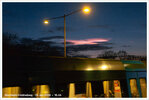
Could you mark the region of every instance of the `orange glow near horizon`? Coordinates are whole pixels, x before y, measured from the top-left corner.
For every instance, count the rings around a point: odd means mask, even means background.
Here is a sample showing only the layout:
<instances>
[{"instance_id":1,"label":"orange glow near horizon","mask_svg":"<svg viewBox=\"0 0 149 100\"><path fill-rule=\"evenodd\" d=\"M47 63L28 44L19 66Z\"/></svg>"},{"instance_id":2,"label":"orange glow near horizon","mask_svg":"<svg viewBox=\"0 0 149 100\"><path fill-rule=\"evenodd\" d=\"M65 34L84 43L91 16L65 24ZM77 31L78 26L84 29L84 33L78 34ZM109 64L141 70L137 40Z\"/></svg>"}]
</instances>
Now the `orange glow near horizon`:
<instances>
[{"instance_id":1,"label":"orange glow near horizon","mask_svg":"<svg viewBox=\"0 0 149 100\"><path fill-rule=\"evenodd\" d=\"M110 39L98 38L92 38L94 39L90 39L78 40L67 40L67 42L70 42L74 45L78 45L91 44L98 44L98 42L108 42L109 40Z\"/></svg>"}]
</instances>

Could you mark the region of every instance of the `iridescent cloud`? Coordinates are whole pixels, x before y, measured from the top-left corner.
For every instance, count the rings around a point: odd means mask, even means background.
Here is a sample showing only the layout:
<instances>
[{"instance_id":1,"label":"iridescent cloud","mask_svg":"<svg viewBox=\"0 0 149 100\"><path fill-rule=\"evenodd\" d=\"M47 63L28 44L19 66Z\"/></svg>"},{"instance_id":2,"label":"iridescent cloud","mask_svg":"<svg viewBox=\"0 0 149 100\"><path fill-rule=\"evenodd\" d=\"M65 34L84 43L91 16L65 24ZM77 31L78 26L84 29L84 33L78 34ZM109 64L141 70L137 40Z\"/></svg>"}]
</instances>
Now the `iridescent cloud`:
<instances>
[{"instance_id":1,"label":"iridescent cloud","mask_svg":"<svg viewBox=\"0 0 149 100\"><path fill-rule=\"evenodd\" d=\"M67 40L67 42L69 42L73 44L74 45L78 45L91 44L98 44L100 42L108 42L109 40L110 39L100 38L93 38L91 39L78 40Z\"/></svg>"}]
</instances>

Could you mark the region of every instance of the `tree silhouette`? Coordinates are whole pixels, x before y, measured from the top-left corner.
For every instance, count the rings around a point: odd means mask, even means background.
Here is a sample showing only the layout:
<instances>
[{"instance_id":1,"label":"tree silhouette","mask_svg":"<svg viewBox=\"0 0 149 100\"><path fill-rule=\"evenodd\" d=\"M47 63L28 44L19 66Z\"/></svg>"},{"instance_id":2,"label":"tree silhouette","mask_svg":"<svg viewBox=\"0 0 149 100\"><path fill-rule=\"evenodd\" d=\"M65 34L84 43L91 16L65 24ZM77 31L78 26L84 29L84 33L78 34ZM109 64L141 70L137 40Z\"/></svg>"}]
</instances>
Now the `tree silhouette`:
<instances>
[{"instance_id":1,"label":"tree silhouette","mask_svg":"<svg viewBox=\"0 0 149 100\"><path fill-rule=\"evenodd\" d=\"M105 51L102 55L98 55L97 58L112 59L116 59L115 58L117 54L113 51L109 50L111 51Z\"/></svg>"},{"instance_id":2,"label":"tree silhouette","mask_svg":"<svg viewBox=\"0 0 149 100\"><path fill-rule=\"evenodd\" d=\"M52 43L50 42L45 42L41 40L33 40L29 38L21 38L20 40L16 34L7 33L4 33L3 36L3 53L6 54L21 55L37 55L52 56L62 56L61 52L57 49L61 49L55 46L51 46Z\"/></svg>"},{"instance_id":3,"label":"tree silhouette","mask_svg":"<svg viewBox=\"0 0 149 100\"><path fill-rule=\"evenodd\" d=\"M120 59L121 60L126 58L127 56L127 52L123 50L120 50L117 54L117 55Z\"/></svg>"}]
</instances>

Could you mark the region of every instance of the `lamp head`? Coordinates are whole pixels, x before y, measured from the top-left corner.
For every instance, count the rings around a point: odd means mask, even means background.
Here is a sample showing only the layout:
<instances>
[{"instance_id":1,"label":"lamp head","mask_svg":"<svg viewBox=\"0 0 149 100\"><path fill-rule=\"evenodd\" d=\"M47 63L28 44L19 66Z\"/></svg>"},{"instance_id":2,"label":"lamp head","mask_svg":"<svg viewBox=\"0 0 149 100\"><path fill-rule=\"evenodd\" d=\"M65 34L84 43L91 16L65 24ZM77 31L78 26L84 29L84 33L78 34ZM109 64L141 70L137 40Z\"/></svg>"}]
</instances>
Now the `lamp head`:
<instances>
[{"instance_id":1,"label":"lamp head","mask_svg":"<svg viewBox=\"0 0 149 100\"><path fill-rule=\"evenodd\" d=\"M86 14L89 14L90 12L90 7L86 6L83 8L83 12Z\"/></svg>"},{"instance_id":2,"label":"lamp head","mask_svg":"<svg viewBox=\"0 0 149 100\"><path fill-rule=\"evenodd\" d=\"M49 20L44 20L43 24L44 23L45 24L49 24Z\"/></svg>"}]
</instances>

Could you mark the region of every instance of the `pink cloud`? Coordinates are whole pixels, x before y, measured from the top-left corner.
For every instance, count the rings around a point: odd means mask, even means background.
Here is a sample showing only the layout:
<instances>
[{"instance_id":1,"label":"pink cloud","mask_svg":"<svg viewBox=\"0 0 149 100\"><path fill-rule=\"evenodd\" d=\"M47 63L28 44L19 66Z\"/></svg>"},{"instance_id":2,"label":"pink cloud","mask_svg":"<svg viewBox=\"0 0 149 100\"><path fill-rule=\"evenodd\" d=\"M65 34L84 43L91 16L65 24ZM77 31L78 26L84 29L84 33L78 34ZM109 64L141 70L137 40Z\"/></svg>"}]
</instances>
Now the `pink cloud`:
<instances>
[{"instance_id":1,"label":"pink cloud","mask_svg":"<svg viewBox=\"0 0 149 100\"><path fill-rule=\"evenodd\" d=\"M70 42L74 44L72 45L78 45L91 44L99 44L96 42L108 42L109 40L110 39L98 38L93 38L91 39L78 40L67 40L67 42Z\"/></svg>"}]
</instances>

